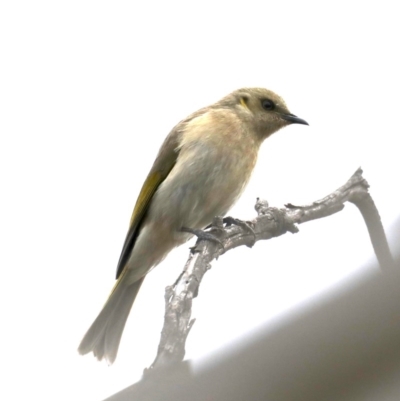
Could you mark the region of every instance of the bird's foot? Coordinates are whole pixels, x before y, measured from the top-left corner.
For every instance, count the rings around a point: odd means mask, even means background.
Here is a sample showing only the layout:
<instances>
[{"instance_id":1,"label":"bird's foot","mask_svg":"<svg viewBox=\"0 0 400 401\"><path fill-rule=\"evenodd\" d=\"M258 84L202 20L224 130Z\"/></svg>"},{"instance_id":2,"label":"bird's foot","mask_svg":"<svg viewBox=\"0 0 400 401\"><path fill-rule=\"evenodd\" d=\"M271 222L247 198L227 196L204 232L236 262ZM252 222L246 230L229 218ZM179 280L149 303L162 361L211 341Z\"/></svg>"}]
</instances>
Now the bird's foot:
<instances>
[{"instance_id":1,"label":"bird's foot","mask_svg":"<svg viewBox=\"0 0 400 401\"><path fill-rule=\"evenodd\" d=\"M228 226L232 225L236 225L242 228L246 231L251 234L252 238L252 243L246 245L251 248L256 242L256 234L254 230L251 226L250 223L245 221L228 216L223 218L223 222Z\"/></svg>"},{"instance_id":2,"label":"bird's foot","mask_svg":"<svg viewBox=\"0 0 400 401\"><path fill-rule=\"evenodd\" d=\"M285 204L284 206L289 209L302 209L305 207L303 206L298 206L291 203L287 203L289 204Z\"/></svg>"},{"instance_id":3,"label":"bird's foot","mask_svg":"<svg viewBox=\"0 0 400 401\"><path fill-rule=\"evenodd\" d=\"M208 240L216 243L221 246L222 249L224 249L224 245L223 242L214 235L210 233L200 229L194 229L186 227L182 227L180 231L190 233L194 235L199 239L202 240Z\"/></svg>"}]
</instances>

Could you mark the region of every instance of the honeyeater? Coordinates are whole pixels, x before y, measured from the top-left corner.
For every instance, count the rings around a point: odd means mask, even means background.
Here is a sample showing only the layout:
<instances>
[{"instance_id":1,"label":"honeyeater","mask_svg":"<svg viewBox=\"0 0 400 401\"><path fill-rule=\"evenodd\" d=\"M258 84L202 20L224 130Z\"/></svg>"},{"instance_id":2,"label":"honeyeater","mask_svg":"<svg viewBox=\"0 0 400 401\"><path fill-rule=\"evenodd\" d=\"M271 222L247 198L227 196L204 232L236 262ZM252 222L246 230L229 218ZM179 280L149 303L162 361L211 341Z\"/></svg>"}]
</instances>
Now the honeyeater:
<instances>
[{"instance_id":1,"label":"honeyeater","mask_svg":"<svg viewBox=\"0 0 400 401\"><path fill-rule=\"evenodd\" d=\"M117 267L116 282L103 308L81 341L78 351L82 354L92 352L99 360L106 359L110 364L115 361L123 330L133 303L147 273L163 260L170 251L188 240L193 234L182 231L182 227L201 230L211 223L214 217L225 215L239 197L248 181L255 165L259 148L263 141L273 133L290 124L308 124L304 120L290 113L283 99L271 91L263 88L244 88L235 91L210 106L200 109L177 124L166 138L144 183L134 208L129 227Z\"/></svg>"}]
</instances>

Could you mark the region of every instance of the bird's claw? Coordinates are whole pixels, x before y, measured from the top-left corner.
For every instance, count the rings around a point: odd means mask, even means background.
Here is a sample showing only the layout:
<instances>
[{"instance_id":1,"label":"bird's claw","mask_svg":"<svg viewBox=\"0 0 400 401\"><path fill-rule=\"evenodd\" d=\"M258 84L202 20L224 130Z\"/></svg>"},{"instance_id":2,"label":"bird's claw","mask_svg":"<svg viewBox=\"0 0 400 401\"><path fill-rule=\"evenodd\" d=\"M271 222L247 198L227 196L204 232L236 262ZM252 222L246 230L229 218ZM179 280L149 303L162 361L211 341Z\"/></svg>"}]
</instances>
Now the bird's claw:
<instances>
[{"instance_id":1,"label":"bird's claw","mask_svg":"<svg viewBox=\"0 0 400 401\"><path fill-rule=\"evenodd\" d=\"M224 217L223 222L228 226L232 225L236 225L242 228L252 235L252 239L253 239L252 243L247 245L247 246L251 248L256 242L256 234L254 230L248 222L238 219L228 216L229 217Z\"/></svg>"},{"instance_id":2,"label":"bird's claw","mask_svg":"<svg viewBox=\"0 0 400 401\"><path fill-rule=\"evenodd\" d=\"M221 246L222 249L224 249L224 245L223 242L214 235L210 233L200 229L194 229L186 227L182 227L180 231L190 233L194 235L199 239L202 240L208 240L216 243Z\"/></svg>"}]
</instances>

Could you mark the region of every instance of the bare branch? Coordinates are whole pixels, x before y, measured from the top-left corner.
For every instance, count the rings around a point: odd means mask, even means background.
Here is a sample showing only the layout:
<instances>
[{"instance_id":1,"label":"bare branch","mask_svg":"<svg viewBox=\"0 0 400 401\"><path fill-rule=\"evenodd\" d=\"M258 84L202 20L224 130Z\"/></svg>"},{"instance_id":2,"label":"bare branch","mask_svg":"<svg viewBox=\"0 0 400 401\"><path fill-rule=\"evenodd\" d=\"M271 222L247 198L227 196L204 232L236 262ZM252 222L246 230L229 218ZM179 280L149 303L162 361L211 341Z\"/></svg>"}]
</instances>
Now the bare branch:
<instances>
[{"instance_id":1,"label":"bare branch","mask_svg":"<svg viewBox=\"0 0 400 401\"><path fill-rule=\"evenodd\" d=\"M229 250L244 245L251 247L258 241L280 236L288 232L295 233L299 231L298 224L332 215L342 210L346 202L351 202L358 207L366 223L374 250L382 270L392 269L394 265L378 211L368 191L369 186L367 182L362 176L362 171L360 167L345 184L324 198L304 206L296 206L288 203L284 208L269 207L268 202L257 199L255 207L258 214L256 218L248 222L242 222L233 218L228 218L228 225L224 225L224 220L220 217L216 217L208 233L215 237L216 241L199 239L196 244L191 250L190 256L180 276L174 285L166 288L165 299L165 319L157 356L151 368L162 366L183 360L185 353L185 342L194 321L191 317L192 299L197 296L202 277L211 266L210 263Z\"/></svg>"}]
</instances>

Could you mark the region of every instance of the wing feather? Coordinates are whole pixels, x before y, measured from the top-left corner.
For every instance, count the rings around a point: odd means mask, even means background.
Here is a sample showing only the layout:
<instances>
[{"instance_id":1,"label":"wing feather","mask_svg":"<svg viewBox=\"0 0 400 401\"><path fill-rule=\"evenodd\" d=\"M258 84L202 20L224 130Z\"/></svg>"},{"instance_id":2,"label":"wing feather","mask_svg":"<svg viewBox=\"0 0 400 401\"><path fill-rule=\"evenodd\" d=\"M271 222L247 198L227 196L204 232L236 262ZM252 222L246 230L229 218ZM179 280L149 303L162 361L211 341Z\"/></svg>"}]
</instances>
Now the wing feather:
<instances>
[{"instance_id":1,"label":"wing feather","mask_svg":"<svg viewBox=\"0 0 400 401\"><path fill-rule=\"evenodd\" d=\"M154 163L152 168L143 185L131 217L130 224L121 253L117 267L116 279L118 279L123 271L129 258L133 248L142 223L143 223L146 213L150 205L154 194L173 168L177 160L179 152L179 144L181 136L181 131L175 128L168 136L164 142Z\"/></svg>"}]
</instances>

